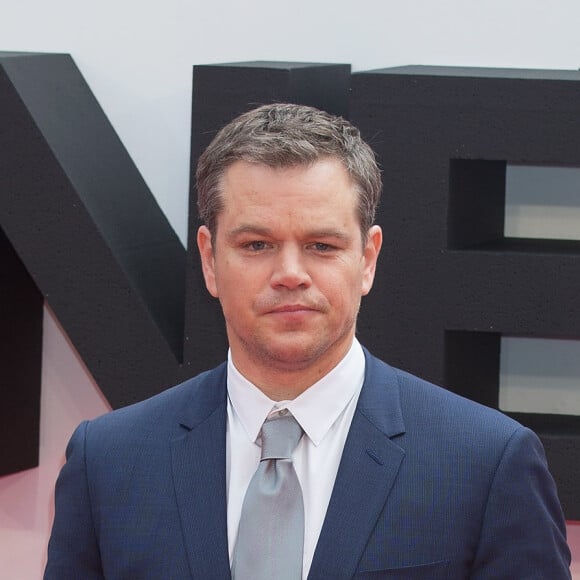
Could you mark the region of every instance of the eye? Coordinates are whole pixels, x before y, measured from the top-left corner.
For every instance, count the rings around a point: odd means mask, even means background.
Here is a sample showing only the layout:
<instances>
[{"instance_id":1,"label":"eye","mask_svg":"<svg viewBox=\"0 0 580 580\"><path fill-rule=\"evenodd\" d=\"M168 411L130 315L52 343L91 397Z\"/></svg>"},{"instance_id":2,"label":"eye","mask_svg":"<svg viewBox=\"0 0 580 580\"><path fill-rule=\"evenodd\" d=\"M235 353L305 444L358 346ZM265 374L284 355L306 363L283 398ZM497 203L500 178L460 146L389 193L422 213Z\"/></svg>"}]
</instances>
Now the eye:
<instances>
[{"instance_id":1,"label":"eye","mask_svg":"<svg viewBox=\"0 0 580 580\"><path fill-rule=\"evenodd\" d=\"M267 246L265 241L259 240L255 240L245 244L244 247L250 250L255 251L260 251L266 249Z\"/></svg>"},{"instance_id":2,"label":"eye","mask_svg":"<svg viewBox=\"0 0 580 580\"><path fill-rule=\"evenodd\" d=\"M323 252L327 252L333 249L333 248L334 247L329 244L321 242L317 242L312 245L312 246L316 251Z\"/></svg>"}]
</instances>

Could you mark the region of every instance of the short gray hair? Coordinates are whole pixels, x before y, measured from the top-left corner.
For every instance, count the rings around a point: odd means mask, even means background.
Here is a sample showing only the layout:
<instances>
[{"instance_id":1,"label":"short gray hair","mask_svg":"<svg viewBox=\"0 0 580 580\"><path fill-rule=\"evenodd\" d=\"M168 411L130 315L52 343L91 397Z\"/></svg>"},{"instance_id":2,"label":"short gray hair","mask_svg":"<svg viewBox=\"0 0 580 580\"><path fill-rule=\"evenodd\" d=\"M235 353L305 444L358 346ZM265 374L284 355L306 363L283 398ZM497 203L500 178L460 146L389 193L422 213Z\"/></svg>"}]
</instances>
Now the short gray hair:
<instances>
[{"instance_id":1,"label":"short gray hair","mask_svg":"<svg viewBox=\"0 0 580 580\"><path fill-rule=\"evenodd\" d=\"M363 243L373 222L381 191L381 177L374 153L368 144L361 138L359 130L346 120L311 107L291 104L278 103L262 106L241 115L220 130L199 159L196 173L199 215L214 237L217 230L217 219L224 206L221 189L222 179L227 168L237 161L256 163L275 168L280 168L312 164L321 158L330 157L341 161L358 190L358 213Z\"/></svg>"}]
</instances>

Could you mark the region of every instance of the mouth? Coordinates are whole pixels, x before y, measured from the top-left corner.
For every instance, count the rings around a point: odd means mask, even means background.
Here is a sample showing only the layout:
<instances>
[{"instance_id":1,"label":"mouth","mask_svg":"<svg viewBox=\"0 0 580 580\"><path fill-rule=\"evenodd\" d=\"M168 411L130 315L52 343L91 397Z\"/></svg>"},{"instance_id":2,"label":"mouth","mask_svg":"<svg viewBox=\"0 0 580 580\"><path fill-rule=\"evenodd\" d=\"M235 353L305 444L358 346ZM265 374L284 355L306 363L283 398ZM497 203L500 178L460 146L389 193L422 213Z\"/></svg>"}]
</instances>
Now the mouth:
<instances>
[{"instance_id":1,"label":"mouth","mask_svg":"<svg viewBox=\"0 0 580 580\"><path fill-rule=\"evenodd\" d=\"M303 312L313 312L317 310L311 306L306 305L302 304L288 304L286 305L281 305L274 308L269 311L270 313L275 314L281 314Z\"/></svg>"}]
</instances>

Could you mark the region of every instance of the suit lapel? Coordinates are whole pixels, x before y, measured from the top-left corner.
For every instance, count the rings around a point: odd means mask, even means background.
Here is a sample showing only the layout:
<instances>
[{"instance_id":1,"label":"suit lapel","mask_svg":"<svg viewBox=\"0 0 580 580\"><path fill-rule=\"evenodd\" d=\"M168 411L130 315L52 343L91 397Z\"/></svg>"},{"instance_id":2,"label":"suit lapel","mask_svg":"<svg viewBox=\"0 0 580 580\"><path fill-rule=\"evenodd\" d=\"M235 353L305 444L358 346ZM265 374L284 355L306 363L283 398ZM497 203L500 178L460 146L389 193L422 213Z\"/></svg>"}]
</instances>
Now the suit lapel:
<instances>
[{"instance_id":1,"label":"suit lapel","mask_svg":"<svg viewBox=\"0 0 580 580\"><path fill-rule=\"evenodd\" d=\"M192 577L199 578L230 578L230 572L227 539L226 440L226 366L222 366L203 377L195 384L190 402L182 411L180 423L184 433L172 442L172 465L175 489L181 521Z\"/></svg>"},{"instance_id":2,"label":"suit lapel","mask_svg":"<svg viewBox=\"0 0 580 580\"><path fill-rule=\"evenodd\" d=\"M355 572L359 560L380 514L383 509L404 457L404 451L389 438L404 432L397 381L392 369L365 352L366 360L366 377L343 453L329 505L308 578L312 580L351 578Z\"/></svg>"}]
</instances>

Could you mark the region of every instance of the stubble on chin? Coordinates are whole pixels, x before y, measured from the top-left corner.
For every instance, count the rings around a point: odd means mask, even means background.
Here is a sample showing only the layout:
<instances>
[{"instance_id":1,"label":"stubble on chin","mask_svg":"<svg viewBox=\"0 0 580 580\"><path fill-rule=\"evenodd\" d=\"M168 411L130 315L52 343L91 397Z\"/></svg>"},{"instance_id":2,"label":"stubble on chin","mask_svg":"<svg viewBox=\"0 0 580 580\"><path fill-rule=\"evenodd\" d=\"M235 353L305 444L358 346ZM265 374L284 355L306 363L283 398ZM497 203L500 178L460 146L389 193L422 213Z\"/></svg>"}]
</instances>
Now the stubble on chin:
<instances>
[{"instance_id":1,"label":"stubble on chin","mask_svg":"<svg viewBox=\"0 0 580 580\"><path fill-rule=\"evenodd\" d=\"M291 331L281 332L279 337L258 336L254 335L250 342L243 340L242 345L249 361L257 367L267 369L272 372L289 373L297 373L309 370L325 374L343 358L351 344L354 333L355 318L351 325L345 327L344 331L334 338L320 339L320 334L310 332L304 337L299 337L300 331Z\"/></svg>"}]
</instances>

